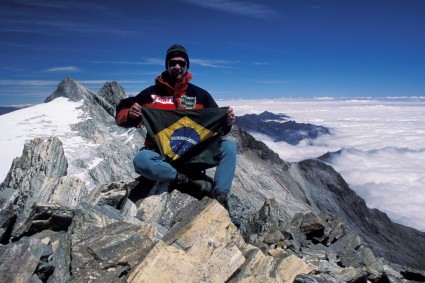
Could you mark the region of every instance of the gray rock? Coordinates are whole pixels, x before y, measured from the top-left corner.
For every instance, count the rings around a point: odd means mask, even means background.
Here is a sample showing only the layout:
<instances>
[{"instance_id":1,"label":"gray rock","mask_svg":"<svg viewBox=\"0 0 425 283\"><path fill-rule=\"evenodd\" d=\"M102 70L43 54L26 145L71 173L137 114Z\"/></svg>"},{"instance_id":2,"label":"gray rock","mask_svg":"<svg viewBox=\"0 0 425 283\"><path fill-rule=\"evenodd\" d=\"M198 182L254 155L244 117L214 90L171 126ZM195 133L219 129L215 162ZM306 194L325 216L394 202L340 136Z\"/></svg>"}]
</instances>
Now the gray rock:
<instances>
[{"instance_id":1,"label":"gray rock","mask_svg":"<svg viewBox=\"0 0 425 283\"><path fill-rule=\"evenodd\" d=\"M46 247L46 245L36 238L28 238L24 237L18 242L9 244L5 246L0 246L0 282L29 282L32 276L36 271L40 259Z\"/></svg>"},{"instance_id":2,"label":"gray rock","mask_svg":"<svg viewBox=\"0 0 425 283\"><path fill-rule=\"evenodd\" d=\"M117 222L101 227L94 226L89 229L84 227L82 232L74 235L72 238L72 260L73 280L76 282L123 282L125 277L128 273L138 262L140 258L146 255L153 243L155 228L145 225L141 227L130 223Z\"/></svg>"},{"instance_id":3,"label":"gray rock","mask_svg":"<svg viewBox=\"0 0 425 283\"><path fill-rule=\"evenodd\" d=\"M351 231L360 235L377 256L382 257L392 262L421 269L425 269L425 262L417 261L418 253L425 254L425 233L405 226L394 223L383 213L376 209L371 209L367 208L365 201L355 194L348 186L341 176L330 166L318 160L306 160L298 163L291 173L297 177L303 176L302 187L303 194L314 209L318 210L329 218L334 219L338 219ZM404 243L402 250L400 247L400 242Z\"/></svg>"},{"instance_id":4,"label":"gray rock","mask_svg":"<svg viewBox=\"0 0 425 283\"><path fill-rule=\"evenodd\" d=\"M58 97L64 97L68 98L72 101L78 101L82 99L86 98L86 94L87 90L78 83L71 78L70 77L66 77L66 78L62 80L55 91L45 99L45 103L47 103Z\"/></svg>"},{"instance_id":5,"label":"gray rock","mask_svg":"<svg viewBox=\"0 0 425 283\"><path fill-rule=\"evenodd\" d=\"M7 187L0 190L0 228L1 226L0 233L0 243L7 243L9 239L9 234L16 220L17 215L13 204L17 202L19 195L19 191Z\"/></svg>"},{"instance_id":6,"label":"gray rock","mask_svg":"<svg viewBox=\"0 0 425 283\"><path fill-rule=\"evenodd\" d=\"M324 233L325 224L323 220L315 214L311 212L304 214L297 214L292 221L292 225L296 227L304 234L309 235L320 236Z\"/></svg>"},{"instance_id":7,"label":"gray rock","mask_svg":"<svg viewBox=\"0 0 425 283\"><path fill-rule=\"evenodd\" d=\"M114 108L113 115L115 118L115 109L116 107L122 99L126 98L127 96L123 87L113 80L112 82L106 82L103 86L98 92L97 94L101 97L102 97Z\"/></svg>"},{"instance_id":8,"label":"gray rock","mask_svg":"<svg viewBox=\"0 0 425 283\"><path fill-rule=\"evenodd\" d=\"M44 267L37 273L37 278L41 278L42 282L55 283L67 282L72 278L71 271L71 242L69 233L64 231L56 232L49 230L45 230L31 237L39 239L42 242L47 245L40 259ZM52 273L49 272L52 271L52 267L54 267Z\"/></svg>"}]
</instances>

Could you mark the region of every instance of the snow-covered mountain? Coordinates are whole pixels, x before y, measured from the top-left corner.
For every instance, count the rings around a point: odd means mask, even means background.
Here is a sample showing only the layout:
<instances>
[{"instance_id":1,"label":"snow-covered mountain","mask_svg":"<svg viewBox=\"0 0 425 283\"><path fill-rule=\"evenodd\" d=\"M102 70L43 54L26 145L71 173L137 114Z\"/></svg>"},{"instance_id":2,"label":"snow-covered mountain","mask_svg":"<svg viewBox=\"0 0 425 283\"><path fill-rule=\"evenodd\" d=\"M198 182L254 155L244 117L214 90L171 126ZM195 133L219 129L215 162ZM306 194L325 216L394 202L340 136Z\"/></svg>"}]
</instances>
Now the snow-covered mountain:
<instances>
[{"instance_id":1,"label":"snow-covered mountain","mask_svg":"<svg viewBox=\"0 0 425 283\"><path fill-rule=\"evenodd\" d=\"M127 130L115 125L113 117L116 105L107 102L113 91L114 99L122 97L126 94L115 82L107 84L96 94L85 88L69 78L65 78L59 85L57 90L46 99L47 103L40 104L0 116L0 122L2 133L0 140L0 145L2 149L0 157L1 161L0 176L1 181L5 178L13 159L21 155L24 144L35 137L40 137L46 140L52 136L58 137L62 142L69 165L68 170L68 175L80 178L90 187L95 184L115 181L120 174L136 177L131 162L133 154L143 145L144 137L143 132L134 130ZM115 155L118 150L122 155Z\"/></svg>"}]
</instances>

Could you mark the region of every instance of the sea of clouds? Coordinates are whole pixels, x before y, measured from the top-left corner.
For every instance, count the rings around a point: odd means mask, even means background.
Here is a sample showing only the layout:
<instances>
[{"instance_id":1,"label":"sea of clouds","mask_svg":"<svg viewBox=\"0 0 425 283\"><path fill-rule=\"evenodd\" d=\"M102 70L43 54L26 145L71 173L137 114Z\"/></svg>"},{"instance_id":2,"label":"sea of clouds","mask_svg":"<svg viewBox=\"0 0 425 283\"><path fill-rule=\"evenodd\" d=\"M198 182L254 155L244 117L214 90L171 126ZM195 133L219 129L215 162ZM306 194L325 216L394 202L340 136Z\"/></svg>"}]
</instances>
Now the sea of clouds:
<instances>
[{"instance_id":1,"label":"sea of clouds","mask_svg":"<svg viewBox=\"0 0 425 283\"><path fill-rule=\"evenodd\" d=\"M425 97L418 98L380 99L289 99L267 100L233 100L219 101L220 106L233 106L238 117L247 114L259 114L266 111L288 115L296 122L325 126L331 130L332 135L325 135L315 140L306 140L297 145L290 145L284 142L275 142L269 137L259 134L251 133L257 138L263 141L283 159L294 162L309 158L316 158L327 152L342 151L330 163L341 174L353 190L364 199L370 208L377 208L386 213L393 221L425 231L425 146ZM49 103L23 109L0 116L0 182L4 180L14 158L21 156L24 143L35 137L48 138L54 134L62 140L69 159L75 153L81 152L82 145L89 146L78 134L72 130L71 125L90 118L79 110L80 102L71 102L64 98L58 98Z\"/></svg>"},{"instance_id":2,"label":"sea of clouds","mask_svg":"<svg viewBox=\"0 0 425 283\"><path fill-rule=\"evenodd\" d=\"M346 99L327 98L315 99L240 100L232 100L220 101L220 106L232 106L235 110L237 117L246 114L258 114L266 111L288 115L296 122L325 126L331 130L332 135L325 135L315 140L306 140L297 145L290 145L284 142L275 142L269 137L256 133L251 133L257 138L264 142L284 160L295 162L308 158L316 158L325 153L341 150L341 154L335 156L330 163L343 177L354 191L365 200L369 208L377 208L386 213L393 221L425 231L425 97L416 98Z\"/></svg>"}]
</instances>

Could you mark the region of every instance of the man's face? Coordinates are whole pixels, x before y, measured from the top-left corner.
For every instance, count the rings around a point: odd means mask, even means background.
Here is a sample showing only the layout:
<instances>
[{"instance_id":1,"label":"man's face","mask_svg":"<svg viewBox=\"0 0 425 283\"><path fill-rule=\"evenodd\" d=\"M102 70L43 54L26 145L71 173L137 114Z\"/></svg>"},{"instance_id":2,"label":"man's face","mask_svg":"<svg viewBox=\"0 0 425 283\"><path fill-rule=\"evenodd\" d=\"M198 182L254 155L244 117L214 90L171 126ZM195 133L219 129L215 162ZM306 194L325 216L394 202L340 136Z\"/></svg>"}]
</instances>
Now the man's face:
<instances>
[{"instance_id":1,"label":"man's face","mask_svg":"<svg viewBox=\"0 0 425 283\"><path fill-rule=\"evenodd\" d=\"M187 70L187 64L186 60L182 57L173 57L167 62L168 68L168 72L170 75L172 77L177 80L184 76L186 74Z\"/></svg>"}]
</instances>

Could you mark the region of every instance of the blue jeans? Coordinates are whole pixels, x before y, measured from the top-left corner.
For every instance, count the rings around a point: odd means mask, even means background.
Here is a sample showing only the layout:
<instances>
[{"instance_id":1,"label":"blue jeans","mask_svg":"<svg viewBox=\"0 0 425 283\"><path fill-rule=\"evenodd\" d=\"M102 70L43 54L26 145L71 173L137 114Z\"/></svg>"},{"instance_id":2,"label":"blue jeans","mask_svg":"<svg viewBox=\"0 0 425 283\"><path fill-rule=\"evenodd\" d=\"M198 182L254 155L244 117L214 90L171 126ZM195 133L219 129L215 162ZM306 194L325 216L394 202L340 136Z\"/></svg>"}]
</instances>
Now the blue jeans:
<instances>
[{"instance_id":1,"label":"blue jeans","mask_svg":"<svg viewBox=\"0 0 425 283\"><path fill-rule=\"evenodd\" d=\"M161 155L154 151L147 149L143 149L136 154L133 160L134 167L136 172L146 178L151 180L172 182L176 179L177 171L175 168L168 163L162 160ZM216 170L214 178L214 193L228 193L231 187L235 171L236 163L236 145L231 141L223 139L220 150L220 158Z\"/></svg>"}]
</instances>

